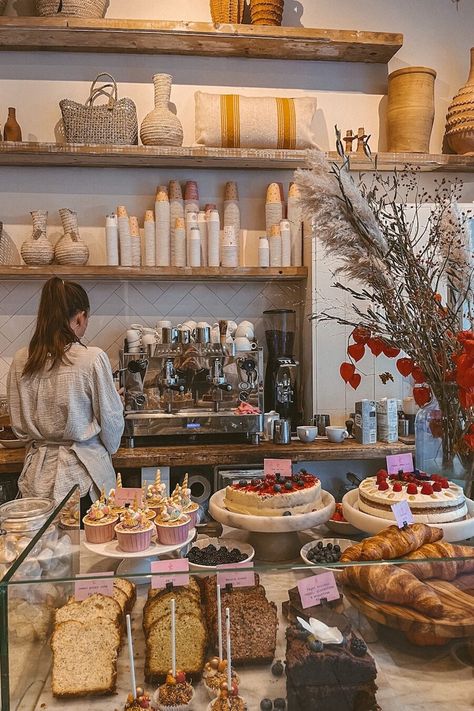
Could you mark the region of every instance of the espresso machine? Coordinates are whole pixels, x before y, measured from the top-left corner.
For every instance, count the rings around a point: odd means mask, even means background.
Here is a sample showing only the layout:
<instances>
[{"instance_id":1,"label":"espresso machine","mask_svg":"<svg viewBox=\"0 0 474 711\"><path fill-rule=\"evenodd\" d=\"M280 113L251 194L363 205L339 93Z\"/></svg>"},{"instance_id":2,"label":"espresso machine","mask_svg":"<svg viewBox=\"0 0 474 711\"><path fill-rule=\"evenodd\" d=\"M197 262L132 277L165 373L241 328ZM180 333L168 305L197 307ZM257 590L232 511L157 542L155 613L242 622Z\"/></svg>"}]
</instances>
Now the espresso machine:
<instances>
[{"instance_id":1,"label":"espresso machine","mask_svg":"<svg viewBox=\"0 0 474 711\"><path fill-rule=\"evenodd\" d=\"M296 327L296 314L294 310L277 309L263 311L265 335L268 351L267 363L265 377L265 411L276 410L282 418L290 420L292 431L299 424L298 420L299 414L297 398L298 388L298 374L299 364L294 357L294 347Z\"/></svg>"},{"instance_id":2,"label":"espresso machine","mask_svg":"<svg viewBox=\"0 0 474 711\"><path fill-rule=\"evenodd\" d=\"M176 436L195 442L205 442L207 434L211 442L244 441L249 440L256 443L263 428L263 349L256 347L250 351L237 351L234 342L227 343L224 336L219 344L211 341L209 328L197 328L195 333L173 329L163 329L163 340L144 352L136 353L120 352L121 384L124 388L125 412L125 444L132 447L139 444L176 442Z\"/></svg>"}]
</instances>

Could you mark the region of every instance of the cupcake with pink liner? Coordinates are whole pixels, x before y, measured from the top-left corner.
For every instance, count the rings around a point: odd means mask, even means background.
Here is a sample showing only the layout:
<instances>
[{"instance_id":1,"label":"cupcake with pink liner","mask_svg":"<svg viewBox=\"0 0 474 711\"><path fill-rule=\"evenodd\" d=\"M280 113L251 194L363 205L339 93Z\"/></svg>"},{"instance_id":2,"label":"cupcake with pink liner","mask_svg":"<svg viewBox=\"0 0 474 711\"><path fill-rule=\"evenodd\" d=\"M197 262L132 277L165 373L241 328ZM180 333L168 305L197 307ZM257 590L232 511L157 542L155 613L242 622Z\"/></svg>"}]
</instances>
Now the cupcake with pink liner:
<instances>
[{"instance_id":1,"label":"cupcake with pink liner","mask_svg":"<svg viewBox=\"0 0 474 711\"><path fill-rule=\"evenodd\" d=\"M153 484L148 485L145 498L145 505L157 514L159 513L164 503L166 491L166 485L161 482L161 474L160 469L156 469L155 480Z\"/></svg>"},{"instance_id":2,"label":"cupcake with pink liner","mask_svg":"<svg viewBox=\"0 0 474 711\"><path fill-rule=\"evenodd\" d=\"M191 520L191 528L194 528L198 522L199 505L191 499L191 490L188 486L188 474L186 473L184 477L182 485L177 484L172 494L171 498L181 506L183 513L189 516Z\"/></svg>"},{"instance_id":3,"label":"cupcake with pink liner","mask_svg":"<svg viewBox=\"0 0 474 711\"><path fill-rule=\"evenodd\" d=\"M115 527L115 531L120 549L126 552L137 552L145 550L150 546L154 529L154 523L147 518L147 515L134 504L134 507L127 509L121 517L120 521Z\"/></svg>"},{"instance_id":4,"label":"cupcake with pink liner","mask_svg":"<svg viewBox=\"0 0 474 711\"><path fill-rule=\"evenodd\" d=\"M175 545L183 543L187 540L191 526L191 520L189 516L183 513L182 508L174 501L170 498L165 500L161 510L155 518L155 523L157 532L158 542L164 545Z\"/></svg>"},{"instance_id":5,"label":"cupcake with pink liner","mask_svg":"<svg viewBox=\"0 0 474 711\"><path fill-rule=\"evenodd\" d=\"M105 497L105 492L102 492L101 496L89 509L83 519L86 540L90 543L97 544L106 543L114 539L115 535L114 528L118 521L118 515L113 512Z\"/></svg>"}]
</instances>

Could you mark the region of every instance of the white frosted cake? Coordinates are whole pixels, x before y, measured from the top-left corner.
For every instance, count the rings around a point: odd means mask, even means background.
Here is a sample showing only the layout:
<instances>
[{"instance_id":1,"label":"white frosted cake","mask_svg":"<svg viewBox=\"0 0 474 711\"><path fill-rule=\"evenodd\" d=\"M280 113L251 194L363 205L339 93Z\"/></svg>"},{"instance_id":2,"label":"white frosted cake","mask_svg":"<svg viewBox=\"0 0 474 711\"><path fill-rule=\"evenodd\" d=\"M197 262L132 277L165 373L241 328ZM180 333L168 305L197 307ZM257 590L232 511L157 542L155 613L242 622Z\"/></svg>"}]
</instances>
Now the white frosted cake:
<instances>
[{"instance_id":1,"label":"white frosted cake","mask_svg":"<svg viewBox=\"0 0 474 711\"><path fill-rule=\"evenodd\" d=\"M435 474L430 477L409 473L401 473L389 476L385 470L380 470L375 477L369 477L362 481L359 487L359 510L376 517L391 520L396 519L390 506L403 500L407 500L413 515L415 522L438 524L464 520L467 514L467 507L464 493L460 487L439 475Z\"/></svg>"},{"instance_id":2,"label":"white frosted cake","mask_svg":"<svg viewBox=\"0 0 474 711\"><path fill-rule=\"evenodd\" d=\"M233 512L258 516L279 516L306 513L319 508L321 504L321 485L318 478L310 474L301 472L289 477L283 477L271 475L261 479L243 480L226 487L224 503L227 509Z\"/></svg>"}]
</instances>

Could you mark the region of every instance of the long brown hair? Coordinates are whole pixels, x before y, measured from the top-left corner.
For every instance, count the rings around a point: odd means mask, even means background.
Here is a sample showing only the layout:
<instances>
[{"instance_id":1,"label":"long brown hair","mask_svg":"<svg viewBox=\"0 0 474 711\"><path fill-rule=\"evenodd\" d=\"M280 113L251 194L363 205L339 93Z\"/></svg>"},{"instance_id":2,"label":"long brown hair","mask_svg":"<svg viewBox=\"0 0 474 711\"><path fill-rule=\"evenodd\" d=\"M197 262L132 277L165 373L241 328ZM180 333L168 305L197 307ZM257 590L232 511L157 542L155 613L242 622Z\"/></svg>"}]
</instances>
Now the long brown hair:
<instances>
[{"instance_id":1,"label":"long brown hair","mask_svg":"<svg viewBox=\"0 0 474 711\"><path fill-rule=\"evenodd\" d=\"M49 360L51 369L62 362L67 362L65 351L70 344L81 341L71 328L70 320L80 312L89 312L90 308L89 300L86 291L77 283L63 280L57 277L53 277L44 284L41 295L35 331L29 345L27 361L23 371L23 375L32 375L42 370Z\"/></svg>"}]
</instances>

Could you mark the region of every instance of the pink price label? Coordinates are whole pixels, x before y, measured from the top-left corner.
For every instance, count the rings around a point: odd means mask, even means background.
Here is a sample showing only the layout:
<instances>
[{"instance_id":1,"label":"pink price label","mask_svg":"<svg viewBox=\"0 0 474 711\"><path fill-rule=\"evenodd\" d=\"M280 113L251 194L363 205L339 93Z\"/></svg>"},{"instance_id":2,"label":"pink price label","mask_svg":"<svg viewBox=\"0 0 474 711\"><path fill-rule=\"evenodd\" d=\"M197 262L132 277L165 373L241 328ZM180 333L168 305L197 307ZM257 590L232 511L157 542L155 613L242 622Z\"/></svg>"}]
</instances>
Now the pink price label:
<instances>
[{"instance_id":1,"label":"pink price label","mask_svg":"<svg viewBox=\"0 0 474 711\"><path fill-rule=\"evenodd\" d=\"M113 598L113 572L106 572L104 573L90 573L76 576L77 579L74 585L74 596L77 601L82 601L94 594L99 593Z\"/></svg>"},{"instance_id":2,"label":"pink price label","mask_svg":"<svg viewBox=\"0 0 474 711\"><path fill-rule=\"evenodd\" d=\"M409 453L394 455L388 455L386 458L387 471L389 475L392 474L397 474L400 470L404 472L414 472L413 454Z\"/></svg>"},{"instance_id":3,"label":"pink price label","mask_svg":"<svg viewBox=\"0 0 474 711\"><path fill-rule=\"evenodd\" d=\"M138 506L142 506L143 502L143 490L140 488L126 488L118 487L115 491L115 502L117 506L125 506L126 504L133 505L136 499Z\"/></svg>"},{"instance_id":4,"label":"pink price label","mask_svg":"<svg viewBox=\"0 0 474 711\"><path fill-rule=\"evenodd\" d=\"M151 564L151 572L160 574L158 575L152 575L152 589L160 589L164 588L170 583L174 586L184 586L189 584L189 561L186 559L173 559L171 560L165 560L153 561Z\"/></svg>"},{"instance_id":5,"label":"pink price label","mask_svg":"<svg viewBox=\"0 0 474 711\"><path fill-rule=\"evenodd\" d=\"M326 599L327 601L338 600L340 596L337 586L334 574L330 571L302 579L297 584L300 595L302 607L305 609L321 603L321 600Z\"/></svg>"},{"instance_id":6,"label":"pink price label","mask_svg":"<svg viewBox=\"0 0 474 711\"><path fill-rule=\"evenodd\" d=\"M292 459L264 459L264 476L272 475L274 476L278 473L283 477L292 477Z\"/></svg>"},{"instance_id":7,"label":"pink price label","mask_svg":"<svg viewBox=\"0 0 474 711\"><path fill-rule=\"evenodd\" d=\"M392 510L396 519L398 527L401 529L410 524L414 523L414 520L412 512L408 503L405 499L399 502L391 505Z\"/></svg>"},{"instance_id":8,"label":"pink price label","mask_svg":"<svg viewBox=\"0 0 474 711\"><path fill-rule=\"evenodd\" d=\"M218 567L217 579L217 583L223 588L230 584L235 588L242 587L250 587L255 585L255 575L253 571L253 561L245 562L233 564L223 564Z\"/></svg>"}]
</instances>

